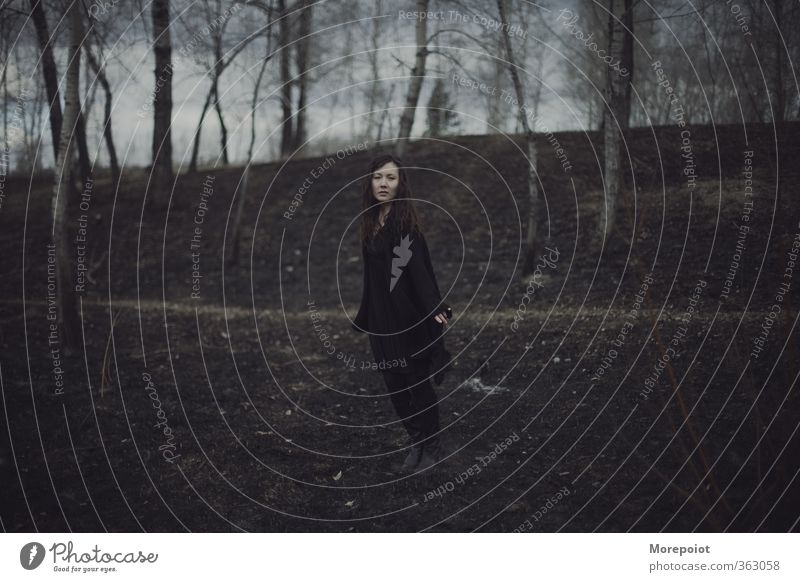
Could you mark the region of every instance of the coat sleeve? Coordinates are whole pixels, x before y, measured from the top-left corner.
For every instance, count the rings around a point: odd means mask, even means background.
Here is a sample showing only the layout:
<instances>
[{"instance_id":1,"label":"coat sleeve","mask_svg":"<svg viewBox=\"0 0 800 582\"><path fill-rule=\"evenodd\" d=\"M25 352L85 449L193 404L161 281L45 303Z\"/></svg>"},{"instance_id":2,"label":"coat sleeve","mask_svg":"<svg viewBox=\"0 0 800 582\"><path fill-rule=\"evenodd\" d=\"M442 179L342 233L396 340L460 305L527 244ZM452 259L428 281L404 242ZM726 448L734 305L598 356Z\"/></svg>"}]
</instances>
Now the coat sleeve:
<instances>
[{"instance_id":1,"label":"coat sleeve","mask_svg":"<svg viewBox=\"0 0 800 582\"><path fill-rule=\"evenodd\" d=\"M363 334L367 328L367 320L368 308L367 304L368 300L368 275L367 271L368 265L366 258L366 247L362 245L363 280L362 287L362 297L359 309L357 314L350 327L355 331Z\"/></svg>"},{"instance_id":2,"label":"coat sleeve","mask_svg":"<svg viewBox=\"0 0 800 582\"><path fill-rule=\"evenodd\" d=\"M432 317L450 307L447 303L443 302L434 273L426 240L420 231L416 230L412 236L411 255L408 265L413 291L420 303L426 314Z\"/></svg>"}]
</instances>

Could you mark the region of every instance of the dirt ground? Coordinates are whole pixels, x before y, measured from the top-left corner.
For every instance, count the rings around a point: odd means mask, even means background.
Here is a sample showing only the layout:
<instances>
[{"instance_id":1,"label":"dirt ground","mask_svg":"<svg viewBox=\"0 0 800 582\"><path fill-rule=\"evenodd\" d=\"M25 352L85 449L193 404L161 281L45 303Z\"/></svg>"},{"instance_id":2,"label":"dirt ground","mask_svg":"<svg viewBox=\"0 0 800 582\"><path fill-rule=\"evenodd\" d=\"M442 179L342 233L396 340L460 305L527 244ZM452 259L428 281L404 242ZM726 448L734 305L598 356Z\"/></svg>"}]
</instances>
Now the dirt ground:
<instances>
[{"instance_id":1,"label":"dirt ground","mask_svg":"<svg viewBox=\"0 0 800 582\"><path fill-rule=\"evenodd\" d=\"M179 176L168 212L146 207L147 173L128 170L118 186L98 177L93 186L85 230L90 276L80 297L81 339L69 353L50 336L48 281L51 193L48 176L9 179L0 216L0 350L2 501L0 516L4 531L797 531L800 513L797 307L800 303L800 269L785 277L793 241L800 231L798 123L779 126L690 127L697 182L685 175L679 128L635 129L628 136L629 172L616 232L604 247L593 240L603 200L600 134L555 133L571 165L567 171L544 136L538 143L543 254L538 275L521 273L528 208L522 141L498 135L419 141L411 147L412 183L441 289L455 313L445 340L457 363L438 390L445 437L457 447L453 455L425 473L398 478L388 467L406 454L404 433L391 407L379 371L360 368L371 359L367 337L349 328L361 295L362 269L357 231L361 195L357 184L373 150L254 166L243 220L244 234L238 265L223 264L241 167ZM742 239L745 157L752 149L753 207ZM77 236L81 211L74 200L70 227ZM751 355L764 326L769 330L758 358ZM312 326L310 303L324 316L322 328Z\"/></svg>"}]
</instances>

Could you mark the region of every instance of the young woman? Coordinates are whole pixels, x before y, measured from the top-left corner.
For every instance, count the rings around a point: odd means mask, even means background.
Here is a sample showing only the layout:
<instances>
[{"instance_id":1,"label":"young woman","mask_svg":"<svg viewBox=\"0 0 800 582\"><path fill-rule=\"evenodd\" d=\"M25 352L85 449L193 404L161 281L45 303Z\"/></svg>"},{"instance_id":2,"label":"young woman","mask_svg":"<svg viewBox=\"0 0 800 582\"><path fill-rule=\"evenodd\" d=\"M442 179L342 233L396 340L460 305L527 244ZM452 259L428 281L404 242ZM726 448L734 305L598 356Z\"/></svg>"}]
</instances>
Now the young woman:
<instances>
[{"instance_id":1,"label":"young woman","mask_svg":"<svg viewBox=\"0 0 800 582\"><path fill-rule=\"evenodd\" d=\"M403 463L394 467L395 471L406 472L428 468L440 460L446 454L439 437L438 397L430 381L432 372L435 383L441 384L445 372L451 367L450 355L445 349L442 334L452 314L450 306L442 301L425 239L421 231L415 211L405 169L399 158L386 154L376 158L371 162L363 190L363 210L361 226L362 255L364 262L363 294L360 307L352 326L355 331L368 333L371 348L397 413L403 423L411 441L410 451Z\"/></svg>"}]
</instances>

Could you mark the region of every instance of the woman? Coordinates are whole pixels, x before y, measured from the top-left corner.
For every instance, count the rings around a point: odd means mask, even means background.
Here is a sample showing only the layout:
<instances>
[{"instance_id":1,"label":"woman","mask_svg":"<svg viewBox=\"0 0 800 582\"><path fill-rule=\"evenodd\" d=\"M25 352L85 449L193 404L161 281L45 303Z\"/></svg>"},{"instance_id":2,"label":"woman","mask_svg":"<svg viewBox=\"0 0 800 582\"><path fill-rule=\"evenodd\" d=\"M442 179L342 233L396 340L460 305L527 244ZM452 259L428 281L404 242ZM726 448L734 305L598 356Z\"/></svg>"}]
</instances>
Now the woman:
<instances>
[{"instance_id":1,"label":"woman","mask_svg":"<svg viewBox=\"0 0 800 582\"><path fill-rule=\"evenodd\" d=\"M441 384L445 372L451 367L449 354L445 349L442 334L452 314L451 307L442 301L433 270L427 245L418 224L405 169L398 158L387 154L376 158L371 162L363 190L363 208L361 228L362 253L364 262L363 293L360 308L351 328L359 332L367 332L374 357L382 374L396 412L402 421L411 440L410 452L402 464L393 468L401 473L425 469L442 459L445 453L439 437L439 416L436 392L430 382L431 371L437 384Z\"/></svg>"}]
</instances>

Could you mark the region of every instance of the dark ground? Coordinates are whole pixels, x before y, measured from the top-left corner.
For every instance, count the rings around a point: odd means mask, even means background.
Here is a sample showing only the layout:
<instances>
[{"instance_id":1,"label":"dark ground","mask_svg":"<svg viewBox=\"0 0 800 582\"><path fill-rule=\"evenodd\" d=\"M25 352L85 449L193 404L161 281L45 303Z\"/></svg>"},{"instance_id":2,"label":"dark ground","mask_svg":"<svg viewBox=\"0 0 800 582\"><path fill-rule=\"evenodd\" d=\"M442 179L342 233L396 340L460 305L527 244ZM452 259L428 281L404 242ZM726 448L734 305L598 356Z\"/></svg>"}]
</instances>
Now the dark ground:
<instances>
[{"instance_id":1,"label":"dark ground","mask_svg":"<svg viewBox=\"0 0 800 582\"><path fill-rule=\"evenodd\" d=\"M518 332L510 324L529 281L521 274L526 202L524 161L518 148L503 136L475 136L413 145L413 183L423 217L440 286L456 312L446 340L458 363L439 390L443 425L459 452L425 474L398 479L387 471L405 441L378 372L348 369L325 350L306 310L310 298L325 315L325 328L337 352L369 360L368 338L349 329L361 294L361 261L355 228L361 195L350 182L359 177L371 153L357 153L337 162L316 180L290 221L283 217L296 190L322 159L256 166L252 174L240 264L223 268L221 258L232 198L242 169L214 170L214 191L202 227L200 300L191 299L191 236L206 173L179 178L169 215L142 209L147 175L130 170L117 191L108 180L95 182L88 235L92 263L102 261L81 301L83 344L63 359L65 394L57 395L48 341L47 284L50 190L48 178L9 180L0 217L0 345L3 470L1 519L4 531L514 531L797 531L800 512L797 306L800 302L798 271L758 360L748 355L778 290L798 223L798 124L784 124L777 132L767 125L691 127L699 179L692 195L681 172L680 129L634 129L627 144L634 163L617 234L605 249L590 242L602 199L599 134L556 133L573 167L565 173L546 140L538 143L543 194L541 231L560 253L555 268L547 268ZM719 299L734 254L743 204L745 139L754 152L754 212L730 299ZM687 332L647 400L641 396L643 384L673 337L699 278L708 281ZM590 380L622 328L646 272L654 274L644 307L600 382ZM158 448L167 442L149 394L157 394L180 457L168 463ZM513 433L519 438L484 466L480 459ZM776 205L776 146L780 152L781 205ZM474 378L503 388L489 394L473 389ZM455 479L477 463L480 473ZM156 388L146 392L145 372Z\"/></svg>"}]
</instances>

